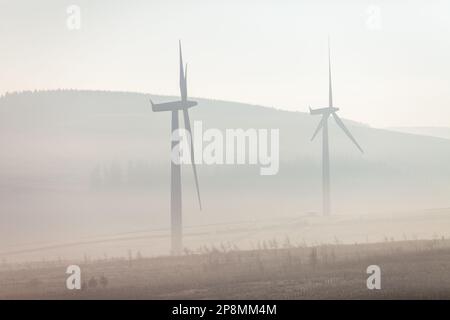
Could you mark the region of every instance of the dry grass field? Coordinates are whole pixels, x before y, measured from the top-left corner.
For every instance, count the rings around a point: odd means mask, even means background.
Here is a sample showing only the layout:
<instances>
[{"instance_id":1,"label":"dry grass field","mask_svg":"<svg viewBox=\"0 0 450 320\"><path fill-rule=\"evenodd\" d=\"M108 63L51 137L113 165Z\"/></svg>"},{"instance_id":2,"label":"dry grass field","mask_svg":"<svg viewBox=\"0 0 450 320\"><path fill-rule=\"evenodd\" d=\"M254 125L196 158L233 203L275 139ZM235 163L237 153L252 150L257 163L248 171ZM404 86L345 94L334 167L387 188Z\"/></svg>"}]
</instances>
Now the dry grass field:
<instances>
[{"instance_id":1,"label":"dry grass field","mask_svg":"<svg viewBox=\"0 0 450 320\"><path fill-rule=\"evenodd\" d=\"M282 244L271 241L266 242L259 250L241 251L236 248L204 248L202 253L187 253L180 257L160 257L148 258L140 257L107 259L81 262L69 261L49 261L11 265L3 263L0 274L0 299L7 299L450 299L450 240L441 238L432 240L388 241L373 244L325 245L312 247L292 246L287 242ZM66 290L66 267L71 264L78 264L82 271L82 290ZM368 290L366 286L366 268L373 263L381 268L381 290Z\"/></svg>"}]
</instances>

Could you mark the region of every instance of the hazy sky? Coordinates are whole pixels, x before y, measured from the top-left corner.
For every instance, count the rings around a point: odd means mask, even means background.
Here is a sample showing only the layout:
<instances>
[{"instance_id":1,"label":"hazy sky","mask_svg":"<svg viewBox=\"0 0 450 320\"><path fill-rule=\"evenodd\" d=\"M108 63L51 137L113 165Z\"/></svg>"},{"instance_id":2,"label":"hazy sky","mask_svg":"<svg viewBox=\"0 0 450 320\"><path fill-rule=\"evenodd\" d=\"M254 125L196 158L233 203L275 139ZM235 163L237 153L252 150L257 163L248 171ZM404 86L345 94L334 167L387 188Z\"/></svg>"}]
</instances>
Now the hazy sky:
<instances>
[{"instance_id":1,"label":"hazy sky","mask_svg":"<svg viewBox=\"0 0 450 320\"><path fill-rule=\"evenodd\" d=\"M327 105L327 35L331 36L334 79L334 101L344 117L377 126L450 126L450 0L420 1L360 1L282 1L142 0L117 1L109 0L42 0L38 1L0 0L0 37L2 45L0 55L0 92L36 89L70 88L133 91L160 94L178 94L178 39L182 39L185 57L189 64L189 92L191 96L246 102L305 112L309 106L318 107ZM67 29L67 7L74 4L81 8L81 30Z\"/></svg>"}]
</instances>

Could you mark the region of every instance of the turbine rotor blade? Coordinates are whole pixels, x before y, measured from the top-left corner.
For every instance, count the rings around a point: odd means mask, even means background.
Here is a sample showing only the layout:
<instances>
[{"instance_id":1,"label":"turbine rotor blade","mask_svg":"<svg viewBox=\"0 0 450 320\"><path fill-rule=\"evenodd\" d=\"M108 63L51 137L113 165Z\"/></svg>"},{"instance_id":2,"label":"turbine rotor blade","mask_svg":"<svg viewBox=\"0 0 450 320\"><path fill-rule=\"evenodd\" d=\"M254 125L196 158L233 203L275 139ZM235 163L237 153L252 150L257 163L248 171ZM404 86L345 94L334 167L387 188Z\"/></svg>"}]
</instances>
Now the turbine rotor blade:
<instances>
[{"instance_id":1,"label":"turbine rotor blade","mask_svg":"<svg viewBox=\"0 0 450 320\"><path fill-rule=\"evenodd\" d=\"M321 129L323 128L325 120L325 116L323 116L318 126L315 131L313 137L312 135L311 141L313 141Z\"/></svg>"},{"instance_id":2,"label":"turbine rotor blade","mask_svg":"<svg viewBox=\"0 0 450 320\"><path fill-rule=\"evenodd\" d=\"M184 79L185 93L185 97L187 101L187 95L188 97L187 90L187 77L188 69L188 65L186 62L185 69Z\"/></svg>"},{"instance_id":3,"label":"turbine rotor blade","mask_svg":"<svg viewBox=\"0 0 450 320\"><path fill-rule=\"evenodd\" d=\"M180 70L180 90L182 101L186 101L187 99L187 95L186 80L184 72L184 68L182 54L181 39L179 42L179 50Z\"/></svg>"},{"instance_id":4,"label":"turbine rotor blade","mask_svg":"<svg viewBox=\"0 0 450 320\"><path fill-rule=\"evenodd\" d=\"M332 80L331 63L330 45L330 40L328 37L328 49L329 67L329 107L333 107L332 86Z\"/></svg>"},{"instance_id":5,"label":"turbine rotor blade","mask_svg":"<svg viewBox=\"0 0 450 320\"><path fill-rule=\"evenodd\" d=\"M202 206L201 201L199 186L197 173L195 161L194 150L194 146L192 133L188 111L188 109L183 109L183 114L185 125L185 127L189 133L190 137L191 160L191 163L194 175L197 194L200 210L202 210Z\"/></svg>"},{"instance_id":6,"label":"turbine rotor blade","mask_svg":"<svg viewBox=\"0 0 450 320\"><path fill-rule=\"evenodd\" d=\"M360 146L356 140L352 135L343 122L340 118L336 113L332 113L333 116L335 120L338 125L351 140L361 152L362 153L364 153L363 149Z\"/></svg>"}]
</instances>

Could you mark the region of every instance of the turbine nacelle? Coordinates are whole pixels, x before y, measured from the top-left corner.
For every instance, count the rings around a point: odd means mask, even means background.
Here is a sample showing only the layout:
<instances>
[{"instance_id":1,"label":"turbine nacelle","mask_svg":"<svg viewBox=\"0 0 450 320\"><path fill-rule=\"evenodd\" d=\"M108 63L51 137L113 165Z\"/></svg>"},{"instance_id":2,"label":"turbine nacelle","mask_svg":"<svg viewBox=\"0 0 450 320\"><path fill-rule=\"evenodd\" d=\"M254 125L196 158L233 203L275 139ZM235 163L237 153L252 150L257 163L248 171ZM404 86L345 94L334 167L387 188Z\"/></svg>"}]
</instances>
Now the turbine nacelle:
<instances>
[{"instance_id":1,"label":"turbine nacelle","mask_svg":"<svg viewBox=\"0 0 450 320\"><path fill-rule=\"evenodd\" d=\"M329 115L338 111L339 111L339 108L331 107L327 107L323 108L315 109L309 108L311 116L312 115Z\"/></svg>"},{"instance_id":2,"label":"turbine nacelle","mask_svg":"<svg viewBox=\"0 0 450 320\"><path fill-rule=\"evenodd\" d=\"M195 101L188 100L184 101L178 101L163 103L156 104L150 99L151 104L153 113L154 112L177 111L180 111L188 109L193 107L199 104Z\"/></svg>"}]
</instances>

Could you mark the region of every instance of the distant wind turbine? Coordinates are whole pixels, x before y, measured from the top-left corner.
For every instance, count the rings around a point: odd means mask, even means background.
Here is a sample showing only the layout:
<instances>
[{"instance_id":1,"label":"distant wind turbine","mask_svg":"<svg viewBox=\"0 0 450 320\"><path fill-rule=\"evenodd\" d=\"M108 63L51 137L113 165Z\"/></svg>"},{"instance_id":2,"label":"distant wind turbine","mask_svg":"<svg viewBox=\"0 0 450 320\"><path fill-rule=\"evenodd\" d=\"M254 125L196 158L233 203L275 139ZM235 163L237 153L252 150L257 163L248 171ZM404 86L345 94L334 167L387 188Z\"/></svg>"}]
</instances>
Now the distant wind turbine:
<instances>
[{"instance_id":1,"label":"distant wind turbine","mask_svg":"<svg viewBox=\"0 0 450 320\"><path fill-rule=\"evenodd\" d=\"M197 101L188 100L187 91L187 63L184 69L182 56L181 41L179 42L180 76L180 84L181 100L172 102L155 104L150 100L154 112L172 111L172 117L171 125L172 135L179 129L179 111L183 111L183 116L186 129L189 133L191 153L190 153L192 166L200 209L202 209L196 166L194 159L194 147L188 109L197 105ZM171 204L170 208L171 214L171 250L173 255L180 255L183 249L182 238L182 203L181 180L181 168L179 162L175 163L172 158L171 165ZM178 139L172 139L171 146L171 151L181 143Z\"/></svg>"},{"instance_id":2,"label":"distant wind turbine","mask_svg":"<svg viewBox=\"0 0 450 320\"><path fill-rule=\"evenodd\" d=\"M323 215L330 215L330 167L329 148L328 125L328 120L331 114L338 125L362 153L364 153L363 150L339 117L336 113L340 109L333 107L332 88L331 66L330 47L329 41L328 41L329 75L329 106L324 108L314 109L309 108L311 115L322 115L322 118L311 140L312 142L315 138L321 129L322 130L323 158L323 186Z\"/></svg>"}]
</instances>

